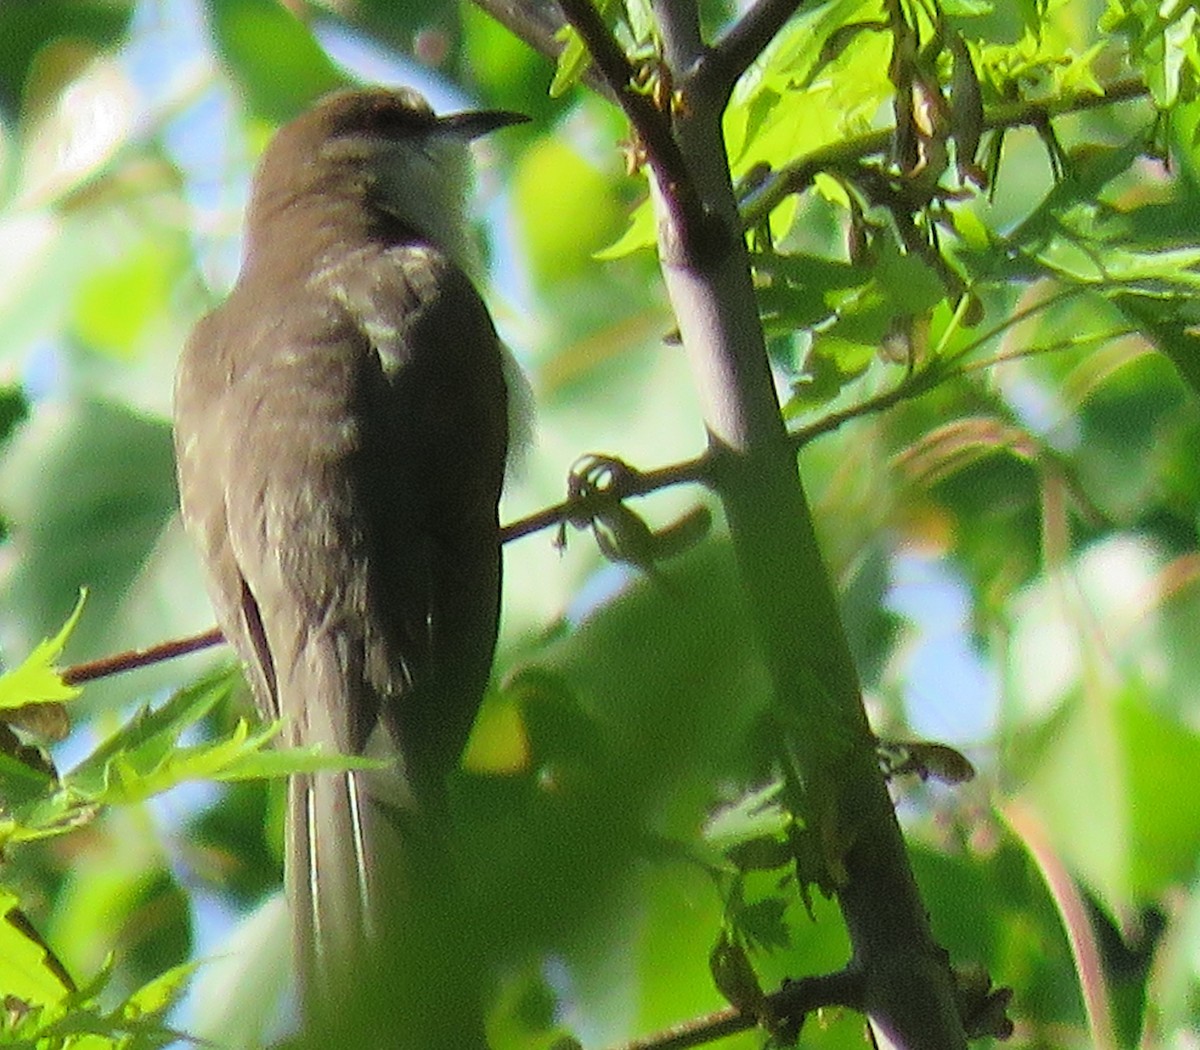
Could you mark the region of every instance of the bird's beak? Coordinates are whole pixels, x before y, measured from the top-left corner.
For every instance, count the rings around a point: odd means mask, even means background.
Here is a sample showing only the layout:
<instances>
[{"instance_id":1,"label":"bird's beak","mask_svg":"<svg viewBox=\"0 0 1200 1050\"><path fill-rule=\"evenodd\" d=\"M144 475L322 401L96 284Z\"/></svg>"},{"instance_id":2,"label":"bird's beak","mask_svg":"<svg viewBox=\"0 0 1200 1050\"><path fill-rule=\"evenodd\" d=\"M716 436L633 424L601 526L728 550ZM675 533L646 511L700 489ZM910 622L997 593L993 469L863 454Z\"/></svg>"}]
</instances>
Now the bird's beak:
<instances>
[{"instance_id":1,"label":"bird's beak","mask_svg":"<svg viewBox=\"0 0 1200 1050\"><path fill-rule=\"evenodd\" d=\"M465 140L471 140L507 126L529 122L531 118L523 114L509 111L495 110L482 110L460 112L439 117L437 121L437 129Z\"/></svg>"}]
</instances>

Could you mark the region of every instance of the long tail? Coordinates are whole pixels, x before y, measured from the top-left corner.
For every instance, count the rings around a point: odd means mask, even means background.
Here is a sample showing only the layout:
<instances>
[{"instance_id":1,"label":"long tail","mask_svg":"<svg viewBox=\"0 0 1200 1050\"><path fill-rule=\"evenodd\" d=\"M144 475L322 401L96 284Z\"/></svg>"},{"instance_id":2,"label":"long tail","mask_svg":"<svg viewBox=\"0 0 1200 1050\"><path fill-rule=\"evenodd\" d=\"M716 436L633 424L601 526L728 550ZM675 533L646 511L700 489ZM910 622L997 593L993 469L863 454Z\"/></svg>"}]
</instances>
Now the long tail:
<instances>
[{"instance_id":1,"label":"long tail","mask_svg":"<svg viewBox=\"0 0 1200 1050\"><path fill-rule=\"evenodd\" d=\"M354 961L377 934L379 903L374 901L378 868L368 851L377 848L367 823L365 788L360 773L347 772L294 775L289 786L288 857L285 865L288 895L293 917L294 948L305 998L318 995L325 977L332 977L337 970L353 970Z\"/></svg>"},{"instance_id":2,"label":"long tail","mask_svg":"<svg viewBox=\"0 0 1200 1050\"><path fill-rule=\"evenodd\" d=\"M290 784L287 880L301 990L310 1035L308 1045L383 1048L390 1050L486 1050L479 996L479 966L454 879L444 836L410 808L397 804L396 790L402 786L393 770L294 775Z\"/></svg>"}]
</instances>

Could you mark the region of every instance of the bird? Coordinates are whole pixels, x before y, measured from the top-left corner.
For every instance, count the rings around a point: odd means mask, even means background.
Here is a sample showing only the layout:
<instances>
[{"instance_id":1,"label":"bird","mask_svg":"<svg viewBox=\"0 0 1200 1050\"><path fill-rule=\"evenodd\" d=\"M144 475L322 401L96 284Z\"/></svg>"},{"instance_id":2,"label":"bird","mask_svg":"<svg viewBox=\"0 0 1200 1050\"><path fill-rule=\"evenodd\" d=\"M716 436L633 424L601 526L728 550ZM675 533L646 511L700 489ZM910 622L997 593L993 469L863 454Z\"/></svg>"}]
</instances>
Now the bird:
<instances>
[{"instance_id":1,"label":"bird","mask_svg":"<svg viewBox=\"0 0 1200 1050\"><path fill-rule=\"evenodd\" d=\"M423 96L409 88L354 88L331 93L276 132L253 175L239 275L227 298L197 323L181 354L175 383L174 436L182 521L197 546L218 625L239 656L262 717L281 721L283 744L375 758L381 767L291 775L285 826L285 881L302 1002L335 1004L379 930L410 903L419 910L446 859L436 831L446 812L446 780L459 760L492 668L500 603L501 555L498 508L508 451L511 363L471 274L474 264L466 213L471 139L528 119L508 111L484 110L437 116Z\"/></svg>"}]
</instances>

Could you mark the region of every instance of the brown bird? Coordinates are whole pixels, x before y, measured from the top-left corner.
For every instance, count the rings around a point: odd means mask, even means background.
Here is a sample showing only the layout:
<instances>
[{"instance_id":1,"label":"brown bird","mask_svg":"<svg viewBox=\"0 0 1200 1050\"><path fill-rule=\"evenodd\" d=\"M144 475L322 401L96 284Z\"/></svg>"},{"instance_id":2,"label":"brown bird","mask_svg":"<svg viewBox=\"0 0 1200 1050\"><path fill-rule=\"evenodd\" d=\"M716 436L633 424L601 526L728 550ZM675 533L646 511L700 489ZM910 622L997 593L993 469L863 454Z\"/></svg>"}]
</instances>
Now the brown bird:
<instances>
[{"instance_id":1,"label":"brown bird","mask_svg":"<svg viewBox=\"0 0 1200 1050\"><path fill-rule=\"evenodd\" d=\"M284 743L387 759L388 770L294 775L289 786L285 872L304 999L335 998L382 922L423 891L412 880L431 879L443 852L429 845L444 814L444 782L460 756L489 674L497 631L501 570L497 509L509 440L504 352L482 298L471 283L465 206L469 139L527 118L494 110L438 117L415 91L378 89L335 93L281 129L266 149L253 180L241 272L230 297L197 325L180 359L175 398L175 439L183 523L200 548L219 625L241 658L263 717L284 720Z\"/></svg>"}]
</instances>

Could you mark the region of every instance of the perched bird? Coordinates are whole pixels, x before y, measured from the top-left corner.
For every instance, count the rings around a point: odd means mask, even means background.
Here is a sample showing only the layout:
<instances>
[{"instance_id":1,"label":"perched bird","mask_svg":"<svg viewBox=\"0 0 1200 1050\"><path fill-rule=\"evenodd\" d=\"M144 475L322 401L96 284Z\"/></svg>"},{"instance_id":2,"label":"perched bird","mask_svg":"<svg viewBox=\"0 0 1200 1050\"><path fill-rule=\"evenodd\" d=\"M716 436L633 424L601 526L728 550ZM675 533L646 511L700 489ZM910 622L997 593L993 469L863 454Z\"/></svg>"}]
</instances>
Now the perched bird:
<instances>
[{"instance_id":1,"label":"perched bird","mask_svg":"<svg viewBox=\"0 0 1200 1050\"><path fill-rule=\"evenodd\" d=\"M285 871L303 994L347 978L389 909L400 910L438 851L423 844L442 815L446 777L458 760L489 676L497 629L501 572L497 509L509 439L504 353L486 306L472 283L465 209L470 139L527 118L497 110L439 116L412 90L370 89L333 93L276 133L253 179L241 273L228 299L198 323L181 356L175 394L175 443L183 520L201 553L218 622L245 665L263 717L284 720L284 743L387 760L387 770L293 775L289 787Z\"/></svg>"}]
</instances>

